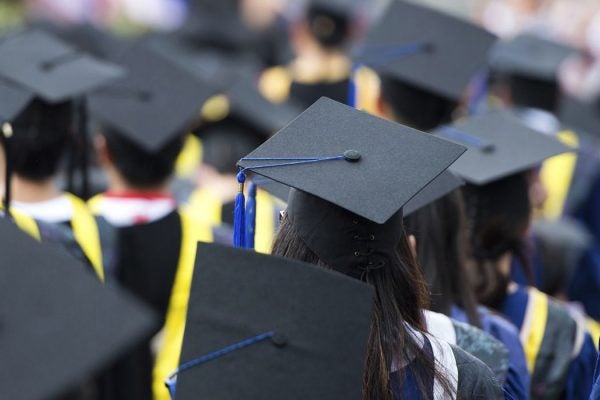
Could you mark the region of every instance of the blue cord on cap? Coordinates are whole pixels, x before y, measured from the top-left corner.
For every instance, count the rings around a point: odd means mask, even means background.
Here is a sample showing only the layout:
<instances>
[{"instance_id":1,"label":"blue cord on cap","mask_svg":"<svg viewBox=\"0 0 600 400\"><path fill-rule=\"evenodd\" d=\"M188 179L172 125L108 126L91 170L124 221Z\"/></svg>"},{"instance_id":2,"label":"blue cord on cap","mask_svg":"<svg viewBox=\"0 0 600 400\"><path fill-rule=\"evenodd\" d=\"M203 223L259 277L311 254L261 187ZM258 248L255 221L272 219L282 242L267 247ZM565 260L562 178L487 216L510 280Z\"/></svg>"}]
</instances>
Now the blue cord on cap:
<instances>
[{"instance_id":1,"label":"blue cord on cap","mask_svg":"<svg viewBox=\"0 0 600 400\"><path fill-rule=\"evenodd\" d=\"M449 126L441 126L437 134L439 136L465 145L471 147L473 147L483 152L490 152L494 150L494 146L492 143L488 142L483 139Z\"/></svg>"},{"instance_id":2,"label":"blue cord on cap","mask_svg":"<svg viewBox=\"0 0 600 400\"><path fill-rule=\"evenodd\" d=\"M275 337L275 332L269 331L244 340L216 351L199 357L184 363L179 366L174 372L169 375L165 381L165 384L169 392L172 399L175 399L177 378L178 374L197 366L216 359L238 350ZM282 346L279 340L278 340L273 343L278 348Z\"/></svg>"},{"instance_id":3,"label":"blue cord on cap","mask_svg":"<svg viewBox=\"0 0 600 400\"><path fill-rule=\"evenodd\" d=\"M255 245L256 215L256 200L257 186L255 182L251 181L248 186L248 199L246 204L245 215L245 248L253 249Z\"/></svg>"}]
</instances>

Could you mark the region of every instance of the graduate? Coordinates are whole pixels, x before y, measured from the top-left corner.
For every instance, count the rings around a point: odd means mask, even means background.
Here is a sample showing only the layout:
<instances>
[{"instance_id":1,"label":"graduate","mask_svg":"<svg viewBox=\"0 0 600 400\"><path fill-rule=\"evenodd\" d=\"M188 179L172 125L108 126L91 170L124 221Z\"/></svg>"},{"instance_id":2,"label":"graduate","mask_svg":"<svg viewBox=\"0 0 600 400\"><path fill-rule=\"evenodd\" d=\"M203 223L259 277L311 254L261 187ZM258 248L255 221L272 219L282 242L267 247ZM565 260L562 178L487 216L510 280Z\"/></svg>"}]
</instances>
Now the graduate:
<instances>
[{"instance_id":1,"label":"graduate","mask_svg":"<svg viewBox=\"0 0 600 400\"><path fill-rule=\"evenodd\" d=\"M467 266L473 277L472 283L479 302L501 313L518 328L531 378L531 398L555 398L578 399L589 396L596 350L583 320L571 316L568 309L533 287L520 286L510 280L511 258L517 258L527 266L525 239L531 220L531 206L529 194L529 173L546 158L572 150L553 138L527 128L515 115L505 111L494 111L459 122L451 126L454 141L467 145L469 150L451 167L451 171L468 181L463 190L465 199L470 253ZM436 130L436 134L446 138L447 128Z\"/></svg>"},{"instance_id":2,"label":"graduate","mask_svg":"<svg viewBox=\"0 0 600 400\"><path fill-rule=\"evenodd\" d=\"M303 107L308 107L323 95L340 102L347 103L352 63L348 55L349 43L359 29L360 8L356 0L309 0L302 14L291 26L291 40L295 56L288 65L269 68L263 72L259 82L260 89L264 96L272 102L279 103L291 98Z\"/></svg>"},{"instance_id":3,"label":"graduate","mask_svg":"<svg viewBox=\"0 0 600 400\"><path fill-rule=\"evenodd\" d=\"M529 379L524 352L516 327L510 322L477 303L476 296L469 283L469 276L466 270L467 249L466 224L463 201L460 191L455 188L460 184L449 182L441 187L439 178L429 186L439 186L438 191L431 191L427 194L421 193L405 206L407 215L404 221L409 238L414 240L417 259L427 282L431 298L431 310L450 316L455 320L464 322L480 328L505 344L509 357L507 375L502 382L506 391L515 399L529 399ZM418 209L413 211L410 204L415 202L420 203ZM419 197L425 196L428 204L423 204ZM468 351L467 347L459 346Z\"/></svg>"},{"instance_id":4,"label":"graduate","mask_svg":"<svg viewBox=\"0 0 600 400\"><path fill-rule=\"evenodd\" d=\"M189 284L197 240L212 241L211 226L189 215L178 208L168 184L185 135L197 121L201 105L213 92L211 88L201 84L195 78L140 43L130 48L119 61L129 69L130 76L94 93L90 98L90 113L99 125L99 134L96 140L98 157L108 177L109 184L108 191L91 199L89 203L93 212L113 228L107 237L114 243L115 257L107 263L107 280L116 281L150 306L160 318L153 331L154 336L160 331L168 314L175 314L184 319L185 307L180 304ZM151 380L154 356L149 339L114 365L105 383L107 399L147 399L152 397ZM160 349L160 340L155 345Z\"/></svg>"},{"instance_id":5,"label":"graduate","mask_svg":"<svg viewBox=\"0 0 600 400\"><path fill-rule=\"evenodd\" d=\"M534 206L546 218L557 222L546 229L539 223L534 225L530 262L532 266L531 276L527 276L522 266L515 260L512 270L513 278L520 283L530 283L547 293L561 295L582 303L586 310L595 318L600 317L596 309L600 263L597 246L590 245L585 238L589 231L593 236L595 232L593 216L597 207L596 197L598 181L596 177L600 168L597 157L598 143L590 129L577 129L582 123L572 123L584 117L580 114L565 121L558 120L557 114L561 108L573 106L572 102L562 98L557 76L561 63L576 50L572 48L542 39L532 35L522 35L510 41L498 43L490 54L490 64L494 81L493 92L505 102L515 107L520 118L531 128L549 135L555 136L565 143L584 150L577 153L561 155L546 161L538 172L531 175L531 183ZM557 252L558 247L553 243L561 243L561 253ZM579 223L573 223L573 216ZM553 248L553 252L545 251Z\"/></svg>"},{"instance_id":6,"label":"graduate","mask_svg":"<svg viewBox=\"0 0 600 400\"><path fill-rule=\"evenodd\" d=\"M461 154L462 150L406 127L381 120L323 97L270 140L240 161L240 167L292 186L286 213L274 244L273 254L315 264L371 284L377 293L368 345L363 381L363 399L430 398L444 394L451 398L504 398L500 386L480 361L451 346L444 362L436 350L448 344L421 333L426 329L422 310L425 287L412 256L402 225L401 206L442 171ZM456 366L458 377L447 373ZM286 156L297 163L284 162ZM418 177L408 171L421 171ZM389 332L395 332L394 337L389 337ZM444 367L436 368L438 361ZM302 164L301 157L308 161Z\"/></svg>"},{"instance_id":7,"label":"graduate","mask_svg":"<svg viewBox=\"0 0 600 400\"><path fill-rule=\"evenodd\" d=\"M84 118L80 113L76 113L78 103L80 111L83 95L123 76L125 72L121 67L96 59L81 52L41 30L23 30L7 36L0 46L0 76L2 88L2 113L5 151L9 149L7 159L10 184L11 207L34 219L48 224L63 225L67 228L100 279L104 279L103 262L103 251L109 249L101 243L98 224L81 199L70 193L64 192L58 185L57 178L63 158L72 141L82 137L87 132L74 132L76 118Z\"/></svg>"}]
</instances>

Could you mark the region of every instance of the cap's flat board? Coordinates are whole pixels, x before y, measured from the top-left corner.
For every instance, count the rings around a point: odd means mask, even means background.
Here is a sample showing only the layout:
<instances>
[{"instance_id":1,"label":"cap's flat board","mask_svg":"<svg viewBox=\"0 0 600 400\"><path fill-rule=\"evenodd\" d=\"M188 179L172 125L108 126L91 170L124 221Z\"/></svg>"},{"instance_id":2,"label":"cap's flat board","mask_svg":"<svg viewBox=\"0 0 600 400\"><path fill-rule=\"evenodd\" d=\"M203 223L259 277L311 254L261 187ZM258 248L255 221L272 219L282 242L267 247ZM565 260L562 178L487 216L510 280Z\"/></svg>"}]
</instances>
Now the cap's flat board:
<instances>
[{"instance_id":1,"label":"cap's flat board","mask_svg":"<svg viewBox=\"0 0 600 400\"><path fill-rule=\"evenodd\" d=\"M419 131L365 113L326 98L321 98L297 118L258 148L246 158L281 157L313 157L338 156L349 150L357 150L362 157L356 162L338 160L270 168L251 168L259 165L268 165L282 161L241 161L239 165L284 184L314 195L377 223L384 223L425 186L439 175L465 151L464 147Z\"/></svg>"},{"instance_id":2,"label":"cap's flat board","mask_svg":"<svg viewBox=\"0 0 600 400\"><path fill-rule=\"evenodd\" d=\"M178 374L177 400L189 400L204 397L214 400L237 399L314 399L333 400L359 399L361 395L364 360L366 352L374 292L369 285L330 270L285 259L222 246L199 243L187 318L183 347L180 364L265 332L273 331L287 338L287 344L279 349L269 341L261 342L233 352Z\"/></svg>"},{"instance_id":3,"label":"cap's flat board","mask_svg":"<svg viewBox=\"0 0 600 400\"><path fill-rule=\"evenodd\" d=\"M486 67L488 52L496 39L494 35L468 21L462 20L430 8L398 0L392 0L382 17L369 32L365 44L366 49L388 48L387 53L393 53L389 48L412 44L426 45L430 47L430 51L399 57L376 67L377 71L448 98L457 100L461 98L468 84L476 73Z\"/></svg>"}]
</instances>

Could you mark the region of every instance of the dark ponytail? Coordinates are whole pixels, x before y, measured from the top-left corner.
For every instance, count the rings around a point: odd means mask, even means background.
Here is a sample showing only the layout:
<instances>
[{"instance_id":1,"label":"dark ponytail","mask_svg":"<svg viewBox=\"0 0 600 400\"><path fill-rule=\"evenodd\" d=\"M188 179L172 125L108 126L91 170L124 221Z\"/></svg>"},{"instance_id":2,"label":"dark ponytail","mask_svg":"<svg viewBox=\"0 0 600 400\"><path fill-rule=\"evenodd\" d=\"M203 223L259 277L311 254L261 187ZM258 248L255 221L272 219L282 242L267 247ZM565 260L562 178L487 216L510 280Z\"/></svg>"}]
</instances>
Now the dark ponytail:
<instances>
[{"instance_id":1,"label":"dark ponytail","mask_svg":"<svg viewBox=\"0 0 600 400\"><path fill-rule=\"evenodd\" d=\"M431 388L426 385L434 376L440 381L449 393L451 389L447 380L435 367L435 360L416 343L407 329L406 324L420 331L426 330L422 309L426 307L427 297L426 285L413 258L405 234L387 267L370 271L365 277L366 281L375 287L376 296L363 377L363 400L393 400L390 368L394 362L400 365L402 361L414 358L413 369L417 386L424 399L429 399ZM273 246L273 254L295 259L329 268L299 237L287 216L282 221L280 229Z\"/></svg>"},{"instance_id":2,"label":"dark ponytail","mask_svg":"<svg viewBox=\"0 0 600 400\"><path fill-rule=\"evenodd\" d=\"M311 33L320 45L326 48L338 48L344 46L350 37L351 23L351 17L348 13L323 4L318 3L309 5L306 16L306 19Z\"/></svg>"}]
</instances>

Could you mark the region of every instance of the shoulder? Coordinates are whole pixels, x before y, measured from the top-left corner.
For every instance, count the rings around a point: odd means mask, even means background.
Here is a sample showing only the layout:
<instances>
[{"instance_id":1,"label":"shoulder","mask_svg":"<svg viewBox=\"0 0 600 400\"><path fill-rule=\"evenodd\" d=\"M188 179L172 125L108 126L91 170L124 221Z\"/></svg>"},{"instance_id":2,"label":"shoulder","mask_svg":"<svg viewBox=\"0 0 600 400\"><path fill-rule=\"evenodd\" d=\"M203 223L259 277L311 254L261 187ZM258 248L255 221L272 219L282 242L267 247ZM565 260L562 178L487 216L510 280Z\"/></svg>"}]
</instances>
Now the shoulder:
<instances>
[{"instance_id":1,"label":"shoulder","mask_svg":"<svg viewBox=\"0 0 600 400\"><path fill-rule=\"evenodd\" d=\"M453 345L452 349L458 370L458 389L457 398L468 399L504 399L503 390L492 372L485 364L476 358L457 347Z\"/></svg>"}]
</instances>

